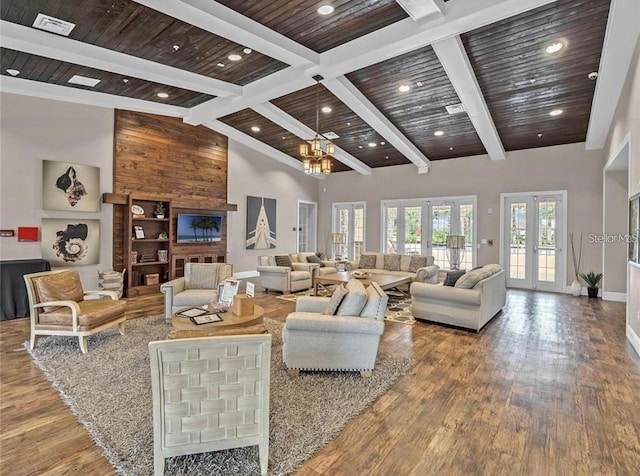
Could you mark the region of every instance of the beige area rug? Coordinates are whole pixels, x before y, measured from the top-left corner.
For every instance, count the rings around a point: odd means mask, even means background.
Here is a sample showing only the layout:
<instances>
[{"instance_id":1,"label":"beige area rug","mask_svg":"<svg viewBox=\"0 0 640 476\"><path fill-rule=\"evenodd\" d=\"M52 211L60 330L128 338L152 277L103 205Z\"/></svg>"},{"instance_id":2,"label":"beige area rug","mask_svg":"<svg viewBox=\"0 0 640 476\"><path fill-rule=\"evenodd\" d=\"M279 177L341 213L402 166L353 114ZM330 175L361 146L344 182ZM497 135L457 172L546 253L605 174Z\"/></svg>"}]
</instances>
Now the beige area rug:
<instances>
[{"instance_id":1,"label":"beige area rug","mask_svg":"<svg viewBox=\"0 0 640 476\"><path fill-rule=\"evenodd\" d=\"M411 296L407 293L393 290L385 291L389 297L387 308L385 315L385 320L395 322L406 324L415 324L415 319L411 312ZM280 299L294 302L301 296L313 296L313 289L277 296ZM333 293L334 286L330 285L319 289L319 296L329 296Z\"/></svg>"},{"instance_id":2,"label":"beige area rug","mask_svg":"<svg viewBox=\"0 0 640 476\"><path fill-rule=\"evenodd\" d=\"M91 436L120 475L139 476L153 475L153 444L150 372L148 342L165 339L172 326L161 315L126 322L126 336L120 336L116 328L88 337L89 354L81 355L77 338L67 337L40 338L30 354L66 404ZM379 351L372 377L363 379L358 372L302 372L299 378L289 377L282 363L282 323L265 318L265 325L272 337L270 413L269 475L290 475L306 460L339 434L349 420L361 413L389 388L404 373L414 364L410 359ZM257 446L168 458L165 475L195 476L204 475L244 476L260 474Z\"/></svg>"}]
</instances>

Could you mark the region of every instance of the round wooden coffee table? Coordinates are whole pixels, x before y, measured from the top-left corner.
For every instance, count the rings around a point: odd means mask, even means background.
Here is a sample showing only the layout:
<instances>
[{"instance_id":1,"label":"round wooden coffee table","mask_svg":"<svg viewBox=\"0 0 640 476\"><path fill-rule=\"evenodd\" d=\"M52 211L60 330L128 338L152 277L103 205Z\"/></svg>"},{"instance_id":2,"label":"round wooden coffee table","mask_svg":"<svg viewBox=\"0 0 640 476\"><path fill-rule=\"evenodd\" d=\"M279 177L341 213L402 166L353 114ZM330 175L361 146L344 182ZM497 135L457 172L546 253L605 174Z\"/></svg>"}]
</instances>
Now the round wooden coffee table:
<instances>
[{"instance_id":1,"label":"round wooden coffee table","mask_svg":"<svg viewBox=\"0 0 640 476\"><path fill-rule=\"evenodd\" d=\"M218 313L222 319L222 321L199 325L194 324L188 317L182 317L175 314L172 317L172 323L173 329L169 336L173 338L188 337L194 337L200 334L204 336L213 335L221 335L234 334L236 329L238 333L245 333L242 331L260 330L263 322L264 309L260 306L254 304L254 309L252 314L237 316L230 312ZM253 333L262 333L260 332L250 332ZM184 308L188 309L193 306Z\"/></svg>"}]
</instances>

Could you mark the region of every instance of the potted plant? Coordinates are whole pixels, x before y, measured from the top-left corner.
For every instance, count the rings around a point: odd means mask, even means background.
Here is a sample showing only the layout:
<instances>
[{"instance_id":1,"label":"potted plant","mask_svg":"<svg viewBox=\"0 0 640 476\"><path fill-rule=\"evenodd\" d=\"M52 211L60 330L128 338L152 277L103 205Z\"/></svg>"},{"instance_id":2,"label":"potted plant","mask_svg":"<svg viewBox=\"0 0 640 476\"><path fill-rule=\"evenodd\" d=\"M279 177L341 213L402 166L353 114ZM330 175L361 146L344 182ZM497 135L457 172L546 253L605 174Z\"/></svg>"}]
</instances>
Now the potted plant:
<instances>
[{"instance_id":1,"label":"potted plant","mask_svg":"<svg viewBox=\"0 0 640 476\"><path fill-rule=\"evenodd\" d=\"M592 271L586 273L581 273L580 276L583 280L587 286L588 294L589 298L597 298L598 294L598 286L603 276L603 273L596 273Z\"/></svg>"},{"instance_id":2,"label":"potted plant","mask_svg":"<svg viewBox=\"0 0 640 476\"><path fill-rule=\"evenodd\" d=\"M155 204L154 213L155 217L160 219L164 218L166 210L165 206L163 202L158 202Z\"/></svg>"}]
</instances>

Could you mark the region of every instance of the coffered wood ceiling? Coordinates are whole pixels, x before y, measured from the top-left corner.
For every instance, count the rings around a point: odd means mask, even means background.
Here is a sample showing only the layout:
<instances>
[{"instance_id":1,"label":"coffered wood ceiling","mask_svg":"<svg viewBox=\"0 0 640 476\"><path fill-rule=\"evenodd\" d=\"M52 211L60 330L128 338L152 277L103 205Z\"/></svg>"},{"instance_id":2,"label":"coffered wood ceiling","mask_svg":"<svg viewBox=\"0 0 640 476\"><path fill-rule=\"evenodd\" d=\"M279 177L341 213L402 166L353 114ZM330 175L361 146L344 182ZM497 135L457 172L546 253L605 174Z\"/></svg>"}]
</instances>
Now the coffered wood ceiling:
<instances>
[{"instance_id":1,"label":"coffered wood ceiling","mask_svg":"<svg viewBox=\"0 0 640 476\"><path fill-rule=\"evenodd\" d=\"M608 128L622 85L617 72L626 72L640 29L638 0L425 0L259 0L255 1L225 0L9 0L1 2L0 45L1 62L0 91L182 117L189 124L203 124L297 169L303 168L297 153L301 139L310 139L316 131L316 103L331 107L331 113L320 113L320 133L337 133L334 171L355 170L366 175L372 168L412 163L423 172L432 160L487 154L494 160L508 159L508 151L584 141L594 149L604 146L603 128ZM42 31L31 26L39 13L77 24L68 37ZM94 88L67 83L74 74L101 80ZM546 45L560 39L565 47L553 56L544 52ZM466 111L450 116L444 106L462 103ZM610 66L594 82L586 76L604 64ZM316 10L323 3L336 8L330 15L319 15ZM563 109L561 116L548 116L551 109ZM401 83L410 86L409 91L399 92ZM241 56L239 62L228 59L233 54ZM322 75L321 85L312 77ZM15 78L7 70L19 70Z\"/></svg>"}]
</instances>

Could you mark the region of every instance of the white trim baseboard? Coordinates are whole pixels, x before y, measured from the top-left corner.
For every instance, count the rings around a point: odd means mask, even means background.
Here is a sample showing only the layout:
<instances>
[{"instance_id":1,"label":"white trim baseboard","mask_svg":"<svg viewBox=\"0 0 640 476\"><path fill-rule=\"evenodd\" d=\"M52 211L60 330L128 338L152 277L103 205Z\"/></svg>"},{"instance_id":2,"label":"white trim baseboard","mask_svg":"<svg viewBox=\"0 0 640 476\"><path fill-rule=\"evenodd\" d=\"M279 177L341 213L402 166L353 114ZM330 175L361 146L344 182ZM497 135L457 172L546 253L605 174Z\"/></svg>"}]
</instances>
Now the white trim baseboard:
<instances>
[{"instance_id":1,"label":"white trim baseboard","mask_svg":"<svg viewBox=\"0 0 640 476\"><path fill-rule=\"evenodd\" d=\"M627 338L638 355L640 355L640 338L628 324L626 327L626 334Z\"/></svg>"},{"instance_id":2,"label":"white trim baseboard","mask_svg":"<svg viewBox=\"0 0 640 476\"><path fill-rule=\"evenodd\" d=\"M233 274L233 277L239 279L244 279L248 278L257 277L259 276L259 272L256 270L252 270L254 271L248 271L236 273Z\"/></svg>"},{"instance_id":3,"label":"white trim baseboard","mask_svg":"<svg viewBox=\"0 0 640 476\"><path fill-rule=\"evenodd\" d=\"M622 302L626 302L627 297L627 293L613 292L603 292L602 295L602 299L608 301Z\"/></svg>"}]
</instances>

